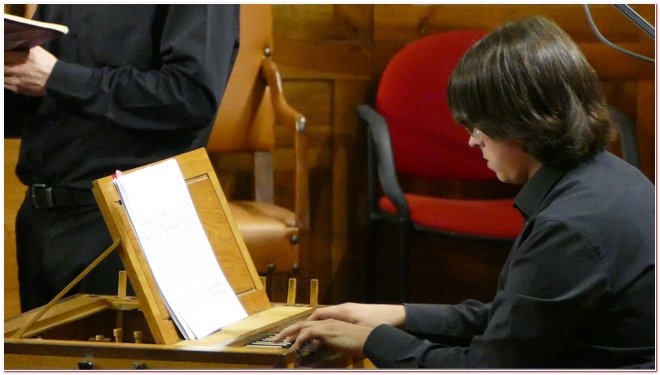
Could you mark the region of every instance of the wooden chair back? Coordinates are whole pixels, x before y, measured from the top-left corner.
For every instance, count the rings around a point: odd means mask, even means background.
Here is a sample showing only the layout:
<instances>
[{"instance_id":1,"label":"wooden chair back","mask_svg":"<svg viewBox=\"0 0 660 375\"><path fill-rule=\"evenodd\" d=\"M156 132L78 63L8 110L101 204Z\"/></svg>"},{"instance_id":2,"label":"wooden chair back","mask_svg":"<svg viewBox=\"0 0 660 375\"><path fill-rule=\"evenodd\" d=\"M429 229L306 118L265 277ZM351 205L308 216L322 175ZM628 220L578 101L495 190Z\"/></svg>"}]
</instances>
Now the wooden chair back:
<instances>
[{"instance_id":1,"label":"wooden chair back","mask_svg":"<svg viewBox=\"0 0 660 375\"><path fill-rule=\"evenodd\" d=\"M303 239L307 237L309 221L308 174L306 160L305 117L289 106L283 94L280 74L271 56L273 46L271 5L241 4L240 48L211 133L207 150L228 198L236 220L260 273L265 274L277 272L305 279L306 246ZM274 190L275 173L287 179L284 189L279 189L277 197ZM288 155L288 147L292 148L293 159L274 156L274 152L284 150ZM243 185L248 169L254 186ZM275 230L273 223L285 223ZM276 151L276 143L280 140L284 141ZM263 225L262 218L272 224ZM247 164L244 159L245 153L249 155ZM281 162L276 167L274 160Z\"/></svg>"}]
</instances>

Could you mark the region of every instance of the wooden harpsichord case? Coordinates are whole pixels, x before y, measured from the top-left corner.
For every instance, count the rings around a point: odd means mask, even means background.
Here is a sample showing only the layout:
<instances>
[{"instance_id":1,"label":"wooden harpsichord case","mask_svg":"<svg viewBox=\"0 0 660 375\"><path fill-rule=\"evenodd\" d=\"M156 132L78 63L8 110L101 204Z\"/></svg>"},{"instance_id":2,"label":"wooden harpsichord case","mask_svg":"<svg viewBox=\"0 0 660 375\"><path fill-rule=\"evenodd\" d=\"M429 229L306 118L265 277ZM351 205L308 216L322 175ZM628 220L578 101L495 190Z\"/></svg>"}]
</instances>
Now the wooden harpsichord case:
<instances>
[{"instance_id":1,"label":"wooden harpsichord case","mask_svg":"<svg viewBox=\"0 0 660 375\"><path fill-rule=\"evenodd\" d=\"M202 225L221 268L249 316L201 339L185 340L172 320L122 204L112 176L94 181L94 193L115 244L101 255L99 261L111 251L118 251L136 296L126 296L126 274L119 274L117 296L75 295L61 299L57 297L46 306L32 310L5 321L5 336L4 359L6 369L155 369L349 367L362 363L309 345L299 352L267 342L269 335L295 321L306 318L313 310L313 306L296 304L291 299L285 304L271 304L240 234L231 217L226 199L204 149L199 149L176 157ZM72 285L84 276L84 271Z\"/></svg>"}]
</instances>

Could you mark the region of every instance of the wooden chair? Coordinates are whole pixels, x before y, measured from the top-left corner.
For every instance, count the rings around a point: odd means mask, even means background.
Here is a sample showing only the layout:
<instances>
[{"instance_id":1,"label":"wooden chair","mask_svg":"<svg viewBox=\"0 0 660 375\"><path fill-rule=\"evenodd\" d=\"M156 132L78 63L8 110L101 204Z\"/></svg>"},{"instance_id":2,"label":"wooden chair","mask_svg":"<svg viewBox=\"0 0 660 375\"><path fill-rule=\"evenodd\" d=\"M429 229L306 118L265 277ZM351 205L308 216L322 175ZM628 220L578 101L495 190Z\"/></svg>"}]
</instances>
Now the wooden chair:
<instances>
[{"instance_id":1,"label":"wooden chair","mask_svg":"<svg viewBox=\"0 0 660 375\"><path fill-rule=\"evenodd\" d=\"M245 241L258 272L269 277L267 288L271 297L284 278L294 275L299 278L304 278L304 249L306 245L309 223L308 173L306 162L305 129L305 118L289 106L283 95L281 79L276 65L271 58L272 44L272 17L270 5L243 4L241 10L240 49L211 134L207 150L230 201L230 209ZM283 135L292 137L293 164L287 163L290 159L282 157L282 164L293 170L291 181L283 184L293 189L288 196L281 197L274 195L274 159L275 143ZM227 171L244 168L242 161L231 155L249 154L248 160L253 170L253 192L249 195L242 192L241 200L232 200L239 190L246 190L241 187L236 188ZM286 171L281 175L290 176Z\"/></svg>"}]
</instances>

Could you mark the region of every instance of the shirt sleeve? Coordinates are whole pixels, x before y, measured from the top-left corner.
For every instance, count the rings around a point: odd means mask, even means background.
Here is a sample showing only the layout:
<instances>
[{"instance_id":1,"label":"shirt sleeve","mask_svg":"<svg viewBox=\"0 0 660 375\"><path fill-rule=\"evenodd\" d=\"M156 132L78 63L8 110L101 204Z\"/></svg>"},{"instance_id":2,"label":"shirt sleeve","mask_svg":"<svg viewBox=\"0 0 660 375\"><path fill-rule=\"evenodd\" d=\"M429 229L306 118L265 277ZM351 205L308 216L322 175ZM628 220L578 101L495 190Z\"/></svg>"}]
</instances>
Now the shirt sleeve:
<instances>
[{"instance_id":1,"label":"shirt sleeve","mask_svg":"<svg viewBox=\"0 0 660 375\"><path fill-rule=\"evenodd\" d=\"M118 126L142 130L174 130L206 127L212 122L222 96L238 50L239 14L237 5L186 5L169 5L165 15L159 46L160 60L159 69L141 71L132 66L102 67L89 67L58 60L47 83L47 94L63 105L71 107L88 115L101 117Z\"/></svg>"},{"instance_id":2,"label":"shirt sleeve","mask_svg":"<svg viewBox=\"0 0 660 375\"><path fill-rule=\"evenodd\" d=\"M476 335L467 346L453 346L441 341L432 342L388 326L379 326L370 334L365 345L365 353L377 367L406 368L534 368L553 367L553 360L561 352L568 349L568 343L577 334L596 304L608 291L608 285L596 250L586 238L560 222L545 222L533 230L530 235L512 254L509 269L505 271L502 287L498 292L491 306L491 315L483 334Z\"/></svg>"},{"instance_id":3,"label":"shirt sleeve","mask_svg":"<svg viewBox=\"0 0 660 375\"><path fill-rule=\"evenodd\" d=\"M406 318L405 327L406 331L420 338L426 338L435 341L449 341L462 342L469 341L473 336L483 333L488 321L488 317L490 309L490 304L485 304L481 302L473 300L468 300L456 305L408 304L404 304L406 311Z\"/></svg>"}]
</instances>

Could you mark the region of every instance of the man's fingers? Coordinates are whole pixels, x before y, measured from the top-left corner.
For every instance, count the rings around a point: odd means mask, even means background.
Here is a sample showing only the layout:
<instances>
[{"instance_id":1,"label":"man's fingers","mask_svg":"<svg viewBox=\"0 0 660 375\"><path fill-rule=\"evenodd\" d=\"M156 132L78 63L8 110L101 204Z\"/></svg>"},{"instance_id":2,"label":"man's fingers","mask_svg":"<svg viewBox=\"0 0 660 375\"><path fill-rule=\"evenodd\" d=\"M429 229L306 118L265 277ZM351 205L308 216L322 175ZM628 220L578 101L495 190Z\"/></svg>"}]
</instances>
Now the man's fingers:
<instances>
[{"instance_id":1,"label":"man's fingers","mask_svg":"<svg viewBox=\"0 0 660 375\"><path fill-rule=\"evenodd\" d=\"M280 341L284 339L290 340L294 340L290 348L294 350L298 350L306 344L313 341L318 341L319 345L323 345L335 350L341 351L349 354L357 358L364 356L363 347L367 337L373 328L357 325L343 321L332 319L324 320L306 320L292 325L284 329L274 337L274 341Z\"/></svg>"},{"instance_id":2,"label":"man's fingers","mask_svg":"<svg viewBox=\"0 0 660 375\"><path fill-rule=\"evenodd\" d=\"M20 83L21 66L10 66L4 65L4 82L5 88L10 90L16 92L18 91L18 87Z\"/></svg>"},{"instance_id":3,"label":"man's fingers","mask_svg":"<svg viewBox=\"0 0 660 375\"><path fill-rule=\"evenodd\" d=\"M321 324L321 321L302 321L284 329L275 336L273 341L278 342L286 339L294 344L290 347L295 350L300 349L301 346L307 342L315 338L314 328Z\"/></svg>"},{"instance_id":4,"label":"man's fingers","mask_svg":"<svg viewBox=\"0 0 660 375\"><path fill-rule=\"evenodd\" d=\"M10 77L5 76L4 83L4 88L13 92L17 92L18 88L16 80Z\"/></svg>"},{"instance_id":5,"label":"man's fingers","mask_svg":"<svg viewBox=\"0 0 660 375\"><path fill-rule=\"evenodd\" d=\"M304 344L313 339L314 339L312 331L312 327L305 327L299 331L294 343L292 346L293 349L297 350L301 348Z\"/></svg>"},{"instance_id":6,"label":"man's fingers","mask_svg":"<svg viewBox=\"0 0 660 375\"><path fill-rule=\"evenodd\" d=\"M306 319L309 321L325 320L332 316L328 313L328 309L326 308L320 308L322 309L317 309Z\"/></svg>"},{"instance_id":7,"label":"man's fingers","mask_svg":"<svg viewBox=\"0 0 660 375\"><path fill-rule=\"evenodd\" d=\"M4 73L5 77L9 76L13 76L17 74L18 73L18 69L16 66L6 65L5 63L4 68Z\"/></svg>"},{"instance_id":8,"label":"man's fingers","mask_svg":"<svg viewBox=\"0 0 660 375\"><path fill-rule=\"evenodd\" d=\"M282 340L290 338L293 339L297 336L300 329L299 326L300 328L301 323L297 323L287 327L278 333L273 339L276 342L282 341Z\"/></svg>"}]
</instances>

